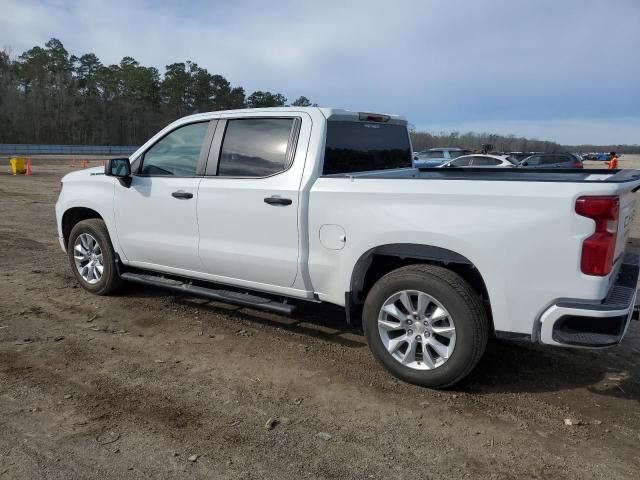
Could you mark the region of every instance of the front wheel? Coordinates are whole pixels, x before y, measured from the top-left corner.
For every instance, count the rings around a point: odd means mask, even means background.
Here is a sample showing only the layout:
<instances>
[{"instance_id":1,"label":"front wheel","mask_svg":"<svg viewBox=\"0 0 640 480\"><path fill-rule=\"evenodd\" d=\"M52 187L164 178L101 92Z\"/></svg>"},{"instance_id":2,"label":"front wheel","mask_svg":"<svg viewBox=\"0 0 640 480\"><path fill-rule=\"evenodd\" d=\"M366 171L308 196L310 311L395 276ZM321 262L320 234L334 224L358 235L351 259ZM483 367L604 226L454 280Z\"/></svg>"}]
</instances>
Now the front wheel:
<instances>
[{"instance_id":1,"label":"front wheel","mask_svg":"<svg viewBox=\"0 0 640 480\"><path fill-rule=\"evenodd\" d=\"M107 228L103 220L94 218L81 221L74 226L69 237L67 250L72 270L76 278L84 289L98 295L106 295L115 291L121 286L122 282L116 267L116 256L111 243Z\"/></svg>"},{"instance_id":2,"label":"front wheel","mask_svg":"<svg viewBox=\"0 0 640 480\"><path fill-rule=\"evenodd\" d=\"M486 312L479 297L463 278L449 270L437 266L420 264L400 268L382 277L369 292L363 309L363 325L368 344L375 358L393 375L407 382L429 387L440 388L452 385L463 379L473 369L484 353L488 338L489 330Z\"/></svg>"}]
</instances>

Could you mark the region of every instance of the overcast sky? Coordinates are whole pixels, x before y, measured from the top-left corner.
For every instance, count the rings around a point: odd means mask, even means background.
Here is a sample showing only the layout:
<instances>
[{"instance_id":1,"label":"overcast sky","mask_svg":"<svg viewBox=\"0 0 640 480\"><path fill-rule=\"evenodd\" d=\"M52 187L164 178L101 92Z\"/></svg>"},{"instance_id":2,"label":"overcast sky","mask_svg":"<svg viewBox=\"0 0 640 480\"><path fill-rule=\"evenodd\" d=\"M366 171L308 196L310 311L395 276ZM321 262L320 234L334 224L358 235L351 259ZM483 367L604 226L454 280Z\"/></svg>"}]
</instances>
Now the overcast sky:
<instances>
[{"instance_id":1,"label":"overcast sky","mask_svg":"<svg viewBox=\"0 0 640 480\"><path fill-rule=\"evenodd\" d=\"M239 1L0 0L0 47L10 47L15 56L56 36L72 54L95 53L105 64L118 63L125 54L162 70L172 62L191 60L251 92L260 89L283 93L291 101L302 94L323 106L402 114L417 128L432 131L472 131L516 134L568 143L640 143L640 0L406 0Z\"/></svg>"}]
</instances>

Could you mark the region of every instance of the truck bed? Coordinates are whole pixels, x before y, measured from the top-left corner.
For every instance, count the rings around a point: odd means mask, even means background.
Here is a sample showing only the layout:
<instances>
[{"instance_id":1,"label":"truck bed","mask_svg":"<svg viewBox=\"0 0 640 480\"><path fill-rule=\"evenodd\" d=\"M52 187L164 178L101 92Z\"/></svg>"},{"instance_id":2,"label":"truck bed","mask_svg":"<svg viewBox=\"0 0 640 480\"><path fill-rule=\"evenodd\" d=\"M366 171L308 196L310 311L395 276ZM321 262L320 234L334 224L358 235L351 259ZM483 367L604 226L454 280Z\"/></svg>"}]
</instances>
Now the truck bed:
<instances>
[{"instance_id":1,"label":"truck bed","mask_svg":"<svg viewBox=\"0 0 640 480\"><path fill-rule=\"evenodd\" d=\"M458 167L454 168L419 168L388 170L381 170L368 172L332 175L340 177L369 178L380 178L398 179L404 178L425 179L464 180L500 181L542 182L596 183L619 183L636 182L640 180L640 170L634 170L620 169L616 170L600 169L549 169L527 168L471 168Z\"/></svg>"}]
</instances>

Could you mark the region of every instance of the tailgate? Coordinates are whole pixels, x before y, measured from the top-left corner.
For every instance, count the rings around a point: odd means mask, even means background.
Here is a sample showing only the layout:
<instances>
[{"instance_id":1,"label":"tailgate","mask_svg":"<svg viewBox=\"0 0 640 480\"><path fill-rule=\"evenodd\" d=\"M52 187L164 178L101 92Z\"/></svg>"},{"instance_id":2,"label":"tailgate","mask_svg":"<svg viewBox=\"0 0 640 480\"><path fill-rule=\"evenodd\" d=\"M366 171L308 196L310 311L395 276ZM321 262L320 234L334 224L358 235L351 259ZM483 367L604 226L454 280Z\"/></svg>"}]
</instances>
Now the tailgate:
<instances>
[{"instance_id":1,"label":"tailgate","mask_svg":"<svg viewBox=\"0 0 640 480\"><path fill-rule=\"evenodd\" d=\"M624 252L631 229L636 211L636 195L635 190L640 188L640 181L626 183L620 184L620 191L618 192L620 200L620 204L618 228L616 246L614 257L617 261Z\"/></svg>"}]
</instances>

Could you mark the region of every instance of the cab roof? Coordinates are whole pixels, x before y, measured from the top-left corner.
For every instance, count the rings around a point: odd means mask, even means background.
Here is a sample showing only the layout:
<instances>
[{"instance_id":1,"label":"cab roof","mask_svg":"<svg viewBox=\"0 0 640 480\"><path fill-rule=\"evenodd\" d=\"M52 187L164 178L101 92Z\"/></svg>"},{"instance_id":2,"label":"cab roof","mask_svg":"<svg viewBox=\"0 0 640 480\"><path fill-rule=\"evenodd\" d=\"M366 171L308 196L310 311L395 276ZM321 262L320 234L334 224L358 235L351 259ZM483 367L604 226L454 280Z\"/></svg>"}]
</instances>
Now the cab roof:
<instances>
[{"instance_id":1,"label":"cab roof","mask_svg":"<svg viewBox=\"0 0 640 480\"><path fill-rule=\"evenodd\" d=\"M313 115L319 112L329 121L365 121L396 124L406 125L407 121L405 117L397 114L386 114L369 112L355 111L330 107L307 107L289 106L287 107L270 107L260 108L240 109L206 112L191 115L188 117L206 118L223 114L240 113L246 114L257 113L278 113L301 112L306 112Z\"/></svg>"}]
</instances>

